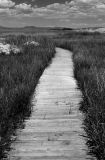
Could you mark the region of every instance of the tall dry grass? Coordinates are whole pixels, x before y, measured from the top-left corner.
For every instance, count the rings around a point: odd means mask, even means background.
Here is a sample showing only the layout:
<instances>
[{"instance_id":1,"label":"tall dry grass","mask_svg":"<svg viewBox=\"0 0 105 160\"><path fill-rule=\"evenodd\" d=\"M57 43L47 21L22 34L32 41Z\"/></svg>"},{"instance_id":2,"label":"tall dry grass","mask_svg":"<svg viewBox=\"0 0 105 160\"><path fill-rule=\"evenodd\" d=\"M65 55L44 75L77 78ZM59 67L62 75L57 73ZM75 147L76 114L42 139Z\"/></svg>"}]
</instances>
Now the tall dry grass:
<instances>
[{"instance_id":1,"label":"tall dry grass","mask_svg":"<svg viewBox=\"0 0 105 160\"><path fill-rule=\"evenodd\" d=\"M54 57L55 51L55 47L53 42L45 37L36 37L20 35L21 36L7 36L5 41L8 43L16 45L21 49L21 53L20 53L16 55L13 54L9 55L0 55L0 159L4 157L5 154L6 156L6 151L9 150L10 144L12 140L11 139L11 135L15 134L15 129L19 127L22 123L21 122L31 114L31 107L32 107L30 103L31 97L34 91L39 79L45 68L46 67L48 66L51 61L52 57ZM39 46L30 45L28 46L23 44L27 41L31 41L33 40L39 43Z\"/></svg>"},{"instance_id":2,"label":"tall dry grass","mask_svg":"<svg viewBox=\"0 0 105 160\"><path fill-rule=\"evenodd\" d=\"M89 154L91 154L95 156L98 160L104 160L105 158L105 35L93 33L91 34L85 34L77 33L80 35L71 36L73 35L67 35L62 39L64 40L56 39L56 45L70 50L73 51L74 71L74 75L77 81L78 85L82 92L83 96L83 100L81 103L80 109L84 114L84 129L86 132L86 136L87 144L89 148Z\"/></svg>"}]
</instances>

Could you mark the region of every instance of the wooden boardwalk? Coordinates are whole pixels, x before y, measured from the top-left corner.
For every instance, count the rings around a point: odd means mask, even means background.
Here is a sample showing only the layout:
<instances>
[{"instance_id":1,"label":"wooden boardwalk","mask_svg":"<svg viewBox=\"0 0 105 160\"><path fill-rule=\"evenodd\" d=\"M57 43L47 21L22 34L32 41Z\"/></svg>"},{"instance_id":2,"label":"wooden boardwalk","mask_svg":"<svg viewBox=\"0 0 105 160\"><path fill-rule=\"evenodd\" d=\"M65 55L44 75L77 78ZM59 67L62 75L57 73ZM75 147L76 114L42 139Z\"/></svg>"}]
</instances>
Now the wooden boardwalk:
<instances>
[{"instance_id":1,"label":"wooden boardwalk","mask_svg":"<svg viewBox=\"0 0 105 160\"><path fill-rule=\"evenodd\" d=\"M86 154L87 149L85 145L85 141L82 136L79 135L83 134L82 123L82 116L78 109L79 107L79 103L81 99L81 92L75 88L77 88L75 79L73 77L73 68L72 57L71 59L72 54L68 51L58 48L56 50L56 55L52 63L44 72L37 87L34 95L32 101L33 105L33 111L30 119L25 121L26 127L22 130L18 130L18 136L16 141L12 145L13 150L9 154L9 159L12 160L81 160L90 159Z\"/></svg>"}]
</instances>

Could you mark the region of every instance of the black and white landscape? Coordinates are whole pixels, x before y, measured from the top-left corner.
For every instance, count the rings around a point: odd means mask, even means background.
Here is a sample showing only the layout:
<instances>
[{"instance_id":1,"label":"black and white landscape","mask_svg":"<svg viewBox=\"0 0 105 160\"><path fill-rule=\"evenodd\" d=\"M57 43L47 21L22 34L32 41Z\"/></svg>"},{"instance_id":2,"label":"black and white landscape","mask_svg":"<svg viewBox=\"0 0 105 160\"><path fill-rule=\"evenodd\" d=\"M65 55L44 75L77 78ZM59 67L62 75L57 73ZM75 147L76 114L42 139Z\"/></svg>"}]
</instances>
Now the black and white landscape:
<instances>
[{"instance_id":1,"label":"black and white landscape","mask_svg":"<svg viewBox=\"0 0 105 160\"><path fill-rule=\"evenodd\" d=\"M88 160L105 160L105 21L105 2L101 0L44 0L0 0L0 159L3 160Z\"/></svg>"}]
</instances>

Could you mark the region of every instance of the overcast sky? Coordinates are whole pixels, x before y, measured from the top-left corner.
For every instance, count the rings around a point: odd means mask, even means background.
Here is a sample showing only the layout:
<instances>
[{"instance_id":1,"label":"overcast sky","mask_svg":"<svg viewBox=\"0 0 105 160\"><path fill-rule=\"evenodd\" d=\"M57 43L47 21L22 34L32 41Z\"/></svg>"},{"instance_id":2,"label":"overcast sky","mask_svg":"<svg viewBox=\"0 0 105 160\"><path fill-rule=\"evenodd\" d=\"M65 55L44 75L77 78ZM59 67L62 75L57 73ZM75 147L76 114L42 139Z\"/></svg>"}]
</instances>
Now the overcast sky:
<instances>
[{"instance_id":1,"label":"overcast sky","mask_svg":"<svg viewBox=\"0 0 105 160\"><path fill-rule=\"evenodd\" d=\"M74 27L79 27L98 26L105 26L105 0L0 0L0 26L15 27L30 26L34 25L35 26L55 26Z\"/></svg>"}]
</instances>

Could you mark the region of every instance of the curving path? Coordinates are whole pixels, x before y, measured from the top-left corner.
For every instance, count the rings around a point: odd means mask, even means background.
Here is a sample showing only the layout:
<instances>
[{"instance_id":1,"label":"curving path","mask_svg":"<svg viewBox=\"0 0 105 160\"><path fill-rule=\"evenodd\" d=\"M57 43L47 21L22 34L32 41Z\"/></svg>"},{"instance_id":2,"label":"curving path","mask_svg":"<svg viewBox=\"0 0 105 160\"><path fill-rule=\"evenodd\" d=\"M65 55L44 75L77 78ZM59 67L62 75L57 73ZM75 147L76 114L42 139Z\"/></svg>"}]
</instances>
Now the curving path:
<instances>
[{"instance_id":1,"label":"curving path","mask_svg":"<svg viewBox=\"0 0 105 160\"><path fill-rule=\"evenodd\" d=\"M32 99L33 107L33 111L30 119L25 122L26 124L25 129L18 131L18 136L16 141L12 145L13 150L10 152L9 159L12 160L81 160L90 159L86 154L87 149L85 145L85 141L82 136L79 135L83 134L82 123L82 116L78 109L79 107L79 103L81 99L81 92L75 88L77 88L75 79L73 77L73 70L72 53L66 50L61 49L56 47L56 55L52 63L44 72L36 89L35 94Z\"/></svg>"}]
</instances>

